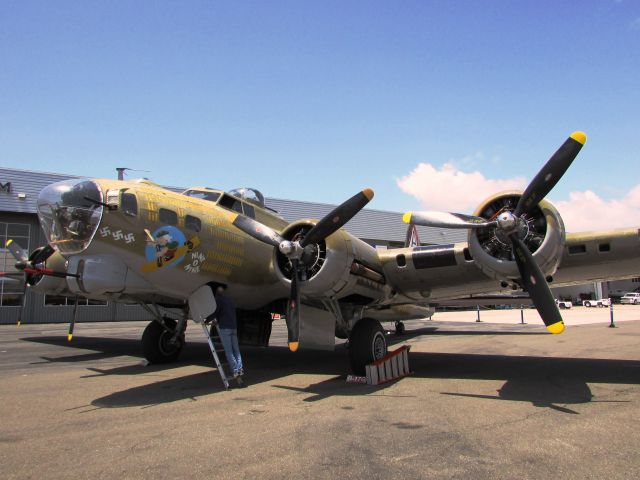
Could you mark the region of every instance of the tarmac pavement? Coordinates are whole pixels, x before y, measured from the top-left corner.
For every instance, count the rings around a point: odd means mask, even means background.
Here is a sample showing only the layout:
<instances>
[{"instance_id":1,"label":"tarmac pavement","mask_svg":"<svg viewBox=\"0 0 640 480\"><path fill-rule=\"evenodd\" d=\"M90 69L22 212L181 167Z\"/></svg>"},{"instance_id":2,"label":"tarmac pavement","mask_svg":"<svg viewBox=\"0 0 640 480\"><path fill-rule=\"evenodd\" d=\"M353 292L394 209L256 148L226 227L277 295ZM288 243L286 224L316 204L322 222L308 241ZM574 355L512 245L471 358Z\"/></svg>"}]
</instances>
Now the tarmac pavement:
<instances>
[{"instance_id":1,"label":"tarmac pavement","mask_svg":"<svg viewBox=\"0 0 640 480\"><path fill-rule=\"evenodd\" d=\"M143 322L77 324L73 343L66 342L66 325L0 326L0 470L3 478L328 478L512 478L533 479L636 478L640 467L640 351L640 306L614 306L618 328L608 328L608 309L575 308L563 313L568 327L564 334L552 337L535 319L535 310L524 310L526 325L520 325L520 310L481 312L482 323L475 323L475 312L437 313L433 320L406 323L410 335L388 339L411 345L410 362L414 375L381 387L345 383L349 358L344 344L332 352L289 352L286 348L286 332L282 323L274 323L273 348L242 348L248 388L224 391L199 328L191 324L186 347L178 364L146 367L139 353Z\"/></svg>"}]
</instances>

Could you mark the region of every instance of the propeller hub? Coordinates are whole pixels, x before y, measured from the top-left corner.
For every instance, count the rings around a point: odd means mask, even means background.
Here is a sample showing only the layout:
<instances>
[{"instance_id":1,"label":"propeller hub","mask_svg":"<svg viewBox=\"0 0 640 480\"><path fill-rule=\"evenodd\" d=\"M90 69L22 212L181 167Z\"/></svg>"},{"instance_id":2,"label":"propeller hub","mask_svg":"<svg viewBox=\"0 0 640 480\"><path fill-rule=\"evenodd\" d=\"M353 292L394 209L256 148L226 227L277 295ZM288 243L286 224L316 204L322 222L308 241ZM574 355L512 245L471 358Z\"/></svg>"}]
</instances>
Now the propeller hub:
<instances>
[{"instance_id":1,"label":"propeller hub","mask_svg":"<svg viewBox=\"0 0 640 480\"><path fill-rule=\"evenodd\" d=\"M512 213L507 211L502 213L498 216L497 221L499 229L503 231L508 234L512 233L517 229L518 223L518 218Z\"/></svg>"},{"instance_id":2,"label":"propeller hub","mask_svg":"<svg viewBox=\"0 0 640 480\"><path fill-rule=\"evenodd\" d=\"M299 259L302 255L304 253L304 249L303 249L298 241L294 241L284 240L279 244L279 248L280 252L288 258L293 259Z\"/></svg>"},{"instance_id":3,"label":"propeller hub","mask_svg":"<svg viewBox=\"0 0 640 480\"><path fill-rule=\"evenodd\" d=\"M17 261L15 264L15 268L18 270L22 271L29 266L28 262L22 261Z\"/></svg>"}]
</instances>

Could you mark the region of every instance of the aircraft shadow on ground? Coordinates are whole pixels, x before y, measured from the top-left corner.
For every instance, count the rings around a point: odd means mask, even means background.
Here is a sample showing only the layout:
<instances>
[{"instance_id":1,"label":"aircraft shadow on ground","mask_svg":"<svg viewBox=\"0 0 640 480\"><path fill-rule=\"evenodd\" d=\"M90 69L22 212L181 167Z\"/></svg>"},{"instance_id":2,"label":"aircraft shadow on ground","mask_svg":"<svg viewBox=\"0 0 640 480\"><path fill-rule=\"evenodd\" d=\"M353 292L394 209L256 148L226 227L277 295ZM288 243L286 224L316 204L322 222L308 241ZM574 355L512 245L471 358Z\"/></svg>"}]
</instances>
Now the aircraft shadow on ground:
<instances>
[{"instance_id":1,"label":"aircraft shadow on ground","mask_svg":"<svg viewBox=\"0 0 640 480\"><path fill-rule=\"evenodd\" d=\"M588 383L640 384L640 361L624 360L471 354L411 352L410 362L414 377L428 379L496 380L505 382L495 395L478 394L471 391L462 393L444 391L440 394L456 397L476 398L480 401L509 401L528 402L537 407L548 407L564 413L577 413L566 405L582 404L594 401ZM345 378L350 372L347 349L340 345L334 352L291 352L285 347L255 348L243 347L243 357L247 372L245 379L249 385L281 380L296 374L329 375L333 377L302 387L279 382L272 387L299 393L302 401L312 402L335 396L379 395L386 386L377 387L346 383ZM218 373L214 369L204 372L174 377L123 390L94 400L91 405L98 408L142 407L188 399L194 400L210 394L225 394ZM180 361L173 364L144 366L141 362L125 366L102 368L92 365L87 367L88 373L81 378L116 375L145 375L149 376L189 365L212 366L212 360L207 345L203 343L190 343L184 350ZM88 337L76 340L70 345L74 348L89 349L91 353L42 360L52 362L92 362L123 355L140 356L139 340ZM36 337L23 340L69 346L65 339L54 337Z\"/></svg>"},{"instance_id":2,"label":"aircraft shadow on ground","mask_svg":"<svg viewBox=\"0 0 640 480\"><path fill-rule=\"evenodd\" d=\"M66 363L92 361L123 356L129 356L142 357L140 339L127 339L108 337L92 337L76 336L72 342L68 342L65 336L51 336L25 337L20 340L68 348L76 350L89 350L80 354L55 357L41 355L40 360L31 364L40 364L61 362ZM501 331L486 331L472 328L467 330L443 330L435 325L417 329L413 329L404 335L387 335L389 347L404 342L414 337L422 335L442 335L447 336L470 335L549 335L545 332ZM202 343L189 343L181 355L180 362L174 364L160 366L164 369L172 368L186 364L210 364L207 358L202 358L201 350L208 352L206 344ZM125 367L123 371L115 368L116 372L111 371L110 374L115 374L119 372L123 374L131 374L136 372L136 368ZM277 347L270 347L270 351ZM343 347L337 346L338 350ZM287 359L287 363L292 360Z\"/></svg>"},{"instance_id":3,"label":"aircraft shadow on ground","mask_svg":"<svg viewBox=\"0 0 640 480\"><path fill-rule=\"evenodd\" d=\"M456 330L448 329L437 326L432 326L410 329L406 334L400 335L390 335L388 339L392 344L401 342L419 335L430 335L453 336L465 335L472 336L500 336L504 335L515 336L544 335L550 335L547 331L542 328L535 331L509 330L507 328L522 328L518 325L505 325L506 330L486 330L478 328L469 328Z\"/></svg>"}]
</instances>

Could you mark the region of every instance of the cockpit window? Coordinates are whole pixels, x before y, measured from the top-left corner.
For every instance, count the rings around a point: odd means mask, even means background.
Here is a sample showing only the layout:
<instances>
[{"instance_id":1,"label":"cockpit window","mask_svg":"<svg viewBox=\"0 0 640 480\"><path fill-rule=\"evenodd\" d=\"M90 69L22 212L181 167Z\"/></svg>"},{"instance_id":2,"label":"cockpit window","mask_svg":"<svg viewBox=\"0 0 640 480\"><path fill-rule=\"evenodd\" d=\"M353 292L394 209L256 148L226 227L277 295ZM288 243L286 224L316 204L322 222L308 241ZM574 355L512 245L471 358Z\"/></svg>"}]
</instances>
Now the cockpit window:
<instances>
[{"instance_id":1,"label":"cockpit window","mask_svg":"<svg viewBox=\"0 0 640 480\"><path fill-rule=\"evenodd\" d=\"M209 191L193 190L186 190L183 194L190 197L201 199L213 202L216 202L220 196L220 192Z\"/></svg>"},{"instance_id":2,"label":"cockpit window","mask_svg":"<svg viewBox=\"0 0 640 480\"><path fill-rule=\"evenodd\" d=\"M103 195L97 184L91 181L74 179L56 183L45 187L39 195L37 205L38 215L42 226L51 244L55 246L61 253L70 254L79 253L88 247L99 225L103 211Z\"/></svg>"},{"instance_id":3,"label":"cockpit window","mask_svg":"<svg viewBox=\"0 0 640 480\"><path fill-rule=\"evenodd\" d=\"M246 203L243 204L244 215L251 218L255 218L255 210L253 206Z\"/></svg>"},{"instance_id":4,"label":"cockpit window","mask_svg":"<svg viewBox=\"0 0 640 480\"><path fill-rule=\"evenodd\" d=\"M223 195L219 203L219 205L227 209L235 211L239 213L243 213L242 206L242 202L236 198L232 197L228 195Z\"/></svg>"}]
</instances>

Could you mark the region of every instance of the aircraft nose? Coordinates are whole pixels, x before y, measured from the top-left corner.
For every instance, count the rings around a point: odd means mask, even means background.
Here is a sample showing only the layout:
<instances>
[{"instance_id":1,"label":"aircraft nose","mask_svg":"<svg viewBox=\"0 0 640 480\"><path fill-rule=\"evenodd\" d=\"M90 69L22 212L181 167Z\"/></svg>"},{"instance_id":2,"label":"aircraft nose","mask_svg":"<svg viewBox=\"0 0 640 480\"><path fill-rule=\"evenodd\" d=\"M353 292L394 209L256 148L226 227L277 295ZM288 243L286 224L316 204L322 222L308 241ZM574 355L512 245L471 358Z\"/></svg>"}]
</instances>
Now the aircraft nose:
<instances>
[{"instance_id":1,"label":"aircraft nose","mask_svg":"<svg viewBox=\"0 0 640 480\"><path fill-rule=\"evenodd\" d=\"M40 192L37 203L37 211L40 222L51 244L64 254L73 254L81 252L87 248L96 232L103 214L102 192L95 182L82 179L76 179L55 183L46 187Z\"/></svg>"}]
</instances>

